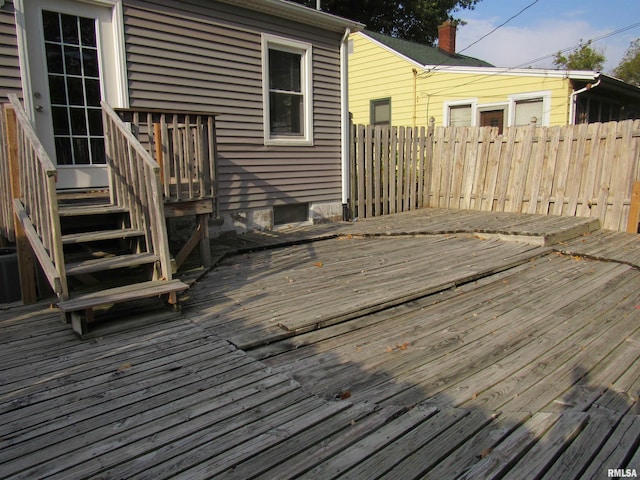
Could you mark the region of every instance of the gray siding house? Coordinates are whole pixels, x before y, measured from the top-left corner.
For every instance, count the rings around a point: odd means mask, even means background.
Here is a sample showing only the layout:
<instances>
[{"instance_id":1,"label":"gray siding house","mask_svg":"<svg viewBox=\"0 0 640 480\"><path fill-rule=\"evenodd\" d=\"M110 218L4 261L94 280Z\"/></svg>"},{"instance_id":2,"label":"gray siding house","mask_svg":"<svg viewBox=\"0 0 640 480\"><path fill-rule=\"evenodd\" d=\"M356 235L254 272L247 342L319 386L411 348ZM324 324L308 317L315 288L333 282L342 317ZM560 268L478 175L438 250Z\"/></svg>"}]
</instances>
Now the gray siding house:
<instances>
[{"instance_id":1,"label":"gray siding house","mask_svg":"<svg viewBox=\"0 0 640 480\"><path fill-rule=\"evenodd\" d=\"M62 102L73 130L74 115L96 95L116 108L150 108L217 113L219 221L210 228L220 230L262 228L297 221L340 220L346 199L348 140L347 55L349 33L363 29L361 24L281 0L0 0L0 97L15 92L22 99L45 148L54 159L66 151L70 157L63 162L58 158L60 188L98 187L105 183L99 155L92 156L90 109L85 109L89 155L77 158L75 140L53 125Z\"/></svg>"}]
</instances>

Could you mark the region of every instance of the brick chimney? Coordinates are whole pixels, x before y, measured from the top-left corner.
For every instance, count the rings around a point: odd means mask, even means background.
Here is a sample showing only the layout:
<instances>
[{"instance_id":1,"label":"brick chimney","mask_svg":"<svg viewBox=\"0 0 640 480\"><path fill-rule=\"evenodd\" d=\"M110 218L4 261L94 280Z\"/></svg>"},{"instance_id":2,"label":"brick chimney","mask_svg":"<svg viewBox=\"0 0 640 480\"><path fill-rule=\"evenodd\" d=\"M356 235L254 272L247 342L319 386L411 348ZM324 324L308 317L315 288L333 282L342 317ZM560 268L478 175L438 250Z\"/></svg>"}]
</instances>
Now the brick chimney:
<instances>
[{"instance_id":1,"label":"brick chimney","mask_svg":"<svg viewBox=\"0 0 640 480\"><path fill-rule=\"evenodd\" d=\"M456 49L456 25L449 20L448 20L438 27L438 48L442 50L446 53L450 55L455 55Z\"/></svg>"}]
</instances>

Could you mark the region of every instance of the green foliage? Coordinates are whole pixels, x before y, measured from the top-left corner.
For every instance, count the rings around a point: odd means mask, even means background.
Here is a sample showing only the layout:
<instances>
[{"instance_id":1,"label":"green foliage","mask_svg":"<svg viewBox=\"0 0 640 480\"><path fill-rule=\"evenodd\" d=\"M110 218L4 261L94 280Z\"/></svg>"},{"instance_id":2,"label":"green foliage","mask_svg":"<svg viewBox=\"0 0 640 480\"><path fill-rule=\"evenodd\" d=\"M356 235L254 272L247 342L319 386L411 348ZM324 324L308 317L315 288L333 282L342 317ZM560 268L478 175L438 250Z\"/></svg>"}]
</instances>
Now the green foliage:
<instances>
[{"instance_id":1,"label":"green foliage","mask_svg":"<svg viewBox=\"0 0 640 480\"><path fill-rule=\"evenodd\" d=\"M605 56L600 52L590 47L591 41L584 43L580 40L579 46L566 57L560 52L556 53L553 64L560 68L570 70L590 70L601 71L603 68L605 60Z\"/></svg>"},{"instance_id":2,"label":"green foliage","mask_svg":"<svg viewBox=\"0 0 640 480\"><path fill-rule=\"evenodd\" d=\"M367 29L380 33L420 43L433 45L437 37L438 26L447 20L460 21L450 14L465 9L472 10L481 0L336 0L322 0L321 5L323 11L354 20L365 24ZM316 0L293 0L312 8L316 7Z\"/></svg>"},{"instance_id":3,"label":"green foliage","mask_svg":"<svg viewBox=\"0 0 640 480\"><path fill-rule=\"evenodd\" d=\"M614 71L614 75L618 78L633 85L640 87L640 37L631 43L620 63Z\"/></svg>"}]
</instances>

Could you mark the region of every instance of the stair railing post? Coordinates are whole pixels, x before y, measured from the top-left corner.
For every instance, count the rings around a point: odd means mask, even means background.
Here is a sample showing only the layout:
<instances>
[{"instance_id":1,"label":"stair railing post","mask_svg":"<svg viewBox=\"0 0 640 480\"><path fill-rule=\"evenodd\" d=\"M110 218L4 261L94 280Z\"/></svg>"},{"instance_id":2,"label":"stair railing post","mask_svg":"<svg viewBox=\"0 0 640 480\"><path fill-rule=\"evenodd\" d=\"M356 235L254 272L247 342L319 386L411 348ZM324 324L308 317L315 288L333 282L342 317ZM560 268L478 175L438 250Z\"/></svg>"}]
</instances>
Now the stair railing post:
<instances>
[{"instance_id":1,"label":"stair railing post","mask_svg":"<svg viewBox=\"0 0 640 480\"><path fill-rule=\"evenodd\" d=\"M35 270L35 255L28 240L21 222L18 218L14 209L14 226L22 300L24 304L34 304L37 300L37 292ZM5 104L4 109L6 132L6 136L8 144L8 149L11 195L12 200L21 200L20 167L18 131L16 114L13 108L10 104Z\"/></svg>"}]
</instances>

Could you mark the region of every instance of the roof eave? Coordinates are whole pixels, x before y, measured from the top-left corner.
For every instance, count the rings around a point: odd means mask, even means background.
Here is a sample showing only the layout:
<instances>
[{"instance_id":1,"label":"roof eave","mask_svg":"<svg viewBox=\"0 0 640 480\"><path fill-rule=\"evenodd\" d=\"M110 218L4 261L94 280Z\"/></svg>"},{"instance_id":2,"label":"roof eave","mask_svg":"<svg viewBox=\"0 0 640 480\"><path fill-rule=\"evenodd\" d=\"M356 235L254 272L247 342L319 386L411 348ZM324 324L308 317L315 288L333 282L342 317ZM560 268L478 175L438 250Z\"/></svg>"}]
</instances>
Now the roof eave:
<instances>
[{"instance_id":1,"label":"roof eave","mask_svg":"<svg viewBox=\"0 0 640 480\"><path fill-rule=\"evenodd\" d=\"M359 31L365 28L364 24L324 12L312 9L296 3L288 2L284 0L254 0L250 3L245 0L218 0L220 2L271 15L299 22L326 30L338 32L344 32L347 28L353 32Z\"/></svg>"}]
</instances>

